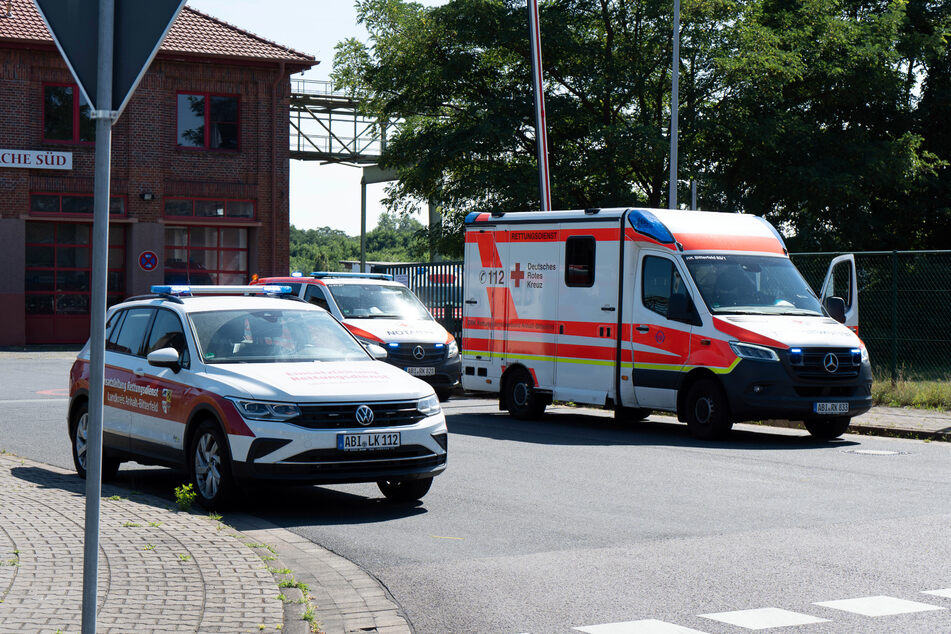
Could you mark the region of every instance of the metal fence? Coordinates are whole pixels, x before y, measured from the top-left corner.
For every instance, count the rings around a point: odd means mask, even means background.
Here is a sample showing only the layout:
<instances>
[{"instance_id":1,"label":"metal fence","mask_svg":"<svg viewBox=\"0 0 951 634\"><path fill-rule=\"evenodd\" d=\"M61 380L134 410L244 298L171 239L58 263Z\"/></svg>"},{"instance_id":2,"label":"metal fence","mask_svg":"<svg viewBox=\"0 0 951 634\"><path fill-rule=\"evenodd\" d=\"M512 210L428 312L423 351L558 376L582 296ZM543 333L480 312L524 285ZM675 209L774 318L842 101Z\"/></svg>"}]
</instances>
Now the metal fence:
<instances>
[{"instance_id":1,"label":"metal fence","mask_svg":"<svg viewBox=\"0 0 951 634\"><path fill-rule=\"evenodd\" d=\"M869 348L874 374L881 379L951 380L951 255L951 251L894 251L890 252L856 252L855 256L858 281L859 313L859 335ZM841 253L802 253L789 256L812 287L818 292L831 259Z\"/></svg>"},{"instance_id":2,"label":"metal fence","mask_svg":"<svg viewBox=\"0 0 951 634\"><path fill-rule=\"evenodd\" d=\"M855 252L859 291L859 334L868 347L876 377L882 379L951 380L951 251L897 251L893 252ZM389 273L412 289L444 327L457 338L461 339L463 283L463 262L447 262L376 266L375 271ZM789 256L818 294L831 259L841 253L798 253Z\"/></svg>"}]
</instances>

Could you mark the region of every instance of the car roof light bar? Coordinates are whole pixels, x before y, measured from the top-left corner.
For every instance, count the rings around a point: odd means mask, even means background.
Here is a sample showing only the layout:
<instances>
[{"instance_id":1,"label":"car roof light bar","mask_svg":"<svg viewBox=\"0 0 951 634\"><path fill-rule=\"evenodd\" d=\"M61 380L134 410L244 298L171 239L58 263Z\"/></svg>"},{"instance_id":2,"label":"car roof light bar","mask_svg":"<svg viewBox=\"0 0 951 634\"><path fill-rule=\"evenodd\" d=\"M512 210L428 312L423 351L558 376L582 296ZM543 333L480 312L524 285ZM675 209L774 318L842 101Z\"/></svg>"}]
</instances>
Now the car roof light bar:
<instances>
[{"instance_id":1,"label":"car roof light bar","mask_svg":"<svg viewBox=\"0 0 951 634\"><path fill-rule=\"evenodd\" d=\"M393 276L389 274L375 273L345 272L338 272L316 271L311 273L311 277L316 278L355 278L384 280L391 281L393 280Z\"/></svg>"},{"instance_id":2,"label":"car roof light bar","mask_svg":"<svg viewBox=\"0 0 951 634\"><path fill-rule=\"evenodd\" d=\"M629 222L635 231L651 238L662 244L671 244L675 242L674 238L666 225L653 214L646 210L631 209L628 214L628 218Z\"/></svg>"},{"instance_id":3,"label":"car roof light bar","mask_svg":"<svg viewBox=\"0 0 951 634\"><path fill-rule=\"evenodd\" d=\"M150 292L162 295L175 296L218 295L243 295L247 294L264 295L288 295L293 293L292 287L285 285L153 285Z\"/></svg>"}]
</instances>

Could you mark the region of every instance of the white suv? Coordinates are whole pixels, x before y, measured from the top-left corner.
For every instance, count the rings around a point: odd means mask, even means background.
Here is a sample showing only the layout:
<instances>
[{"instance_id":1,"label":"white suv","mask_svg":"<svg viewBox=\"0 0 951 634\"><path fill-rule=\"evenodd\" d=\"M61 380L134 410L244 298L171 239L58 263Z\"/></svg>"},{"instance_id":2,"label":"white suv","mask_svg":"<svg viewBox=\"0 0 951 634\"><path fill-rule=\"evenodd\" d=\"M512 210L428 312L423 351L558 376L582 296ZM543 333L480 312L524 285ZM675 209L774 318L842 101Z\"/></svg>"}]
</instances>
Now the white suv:
<instances>
[{"instance_id":1,"label":"white suv","mask_svg":"<svg viewBox=\"0 0 951 634\"><path fill-rule=\"evenodd\" d=\"M291 291L285 287L151 287L154 295L132 298L111 308L107 316L103 421L103 477L114 475L123 460L185 468L203 504L212 508L231 496L242 481L289 481L314 483L377 482L385 497L397 501L417 501L429 490L433 477L446 469L448 428L433 387L378 359L385 357L384 349L367 349L325 311L307 303L268 296ZM87 342L71 369L68 426L76 469L85 478L88 421L89 349Z\"/></svg>"}]
</instances>

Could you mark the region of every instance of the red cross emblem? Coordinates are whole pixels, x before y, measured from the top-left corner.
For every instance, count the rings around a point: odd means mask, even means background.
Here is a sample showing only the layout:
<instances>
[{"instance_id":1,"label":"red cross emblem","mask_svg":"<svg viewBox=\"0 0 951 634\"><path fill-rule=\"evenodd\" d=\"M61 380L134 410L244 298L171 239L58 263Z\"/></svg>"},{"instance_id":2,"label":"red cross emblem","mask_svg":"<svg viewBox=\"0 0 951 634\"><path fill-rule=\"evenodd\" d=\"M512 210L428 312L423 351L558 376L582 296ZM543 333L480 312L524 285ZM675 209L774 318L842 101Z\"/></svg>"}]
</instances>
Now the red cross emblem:
<instances>
[{"instance_id":1,"label":"red cross emblem","mask_svg":"<svg viewBox=\"0 0 951 634\"><path fill-rule=\"evenodd\" d=\"M520 281L525 278L525 272L520 269L520 263L516 263L514 271L511 272L511 277L515 283L515 287L520 287Z\"/></svg>"}]
</instances>

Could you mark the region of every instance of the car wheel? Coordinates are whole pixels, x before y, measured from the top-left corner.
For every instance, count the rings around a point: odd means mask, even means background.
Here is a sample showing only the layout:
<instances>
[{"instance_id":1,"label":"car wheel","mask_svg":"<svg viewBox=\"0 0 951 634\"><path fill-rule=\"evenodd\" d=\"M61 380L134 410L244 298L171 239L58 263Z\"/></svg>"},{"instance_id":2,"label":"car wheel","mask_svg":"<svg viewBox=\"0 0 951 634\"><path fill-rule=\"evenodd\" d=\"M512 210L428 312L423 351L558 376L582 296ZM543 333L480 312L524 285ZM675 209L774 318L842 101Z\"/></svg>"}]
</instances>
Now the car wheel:
<instances>
[{"instance_id":1,"label":"car wheel","mask_svg":"<svg viewBox=\"0 0 951 634\"><path fill-rule=\"evenodd\" d=\"M809 433L814 437L821 440L831 440L839 437L846 432L850 424L850 417L840 418L833 418L813 419L804 421L804 424Z\"/></svg>"},{"instance_id":2,"label":"car wheel","mask_svg":"<svg viewBox=\"0 0 951 634\"><path fill-rule=\"evenodd\" d=\"M445 402L449 400L451 396L451 392L452 392L451 388L437 388L435 391L438 398L440 402Z\"/></svg>"},{"instance_id":3,"label":"car wheel","mask_svg":"<svg viewBox=\"0 0 951 634\"><path fill-rule=\"evenodd\" d=\"M530 420L538 418L543 414L546 404L534 391L534 383L530 374L524 368L517 368L512 371L505 380L503 391L503 397L505 406L513 417L522 420Z\"/></svg>"},{"instance_id":4,"label":"car wheel","mask_svg":"<svg viewBox=\"0 0 951 634\"><path fill-rule=\"evenodd\" d=\"M229 450L224 437L217 424L206 420L198 428L192 441L188 469L199 503L207 509L219 508L229 500L234 490L234 485Z\"/></svg>"},{"instance_id":5,"label":"car wheel","mask_svg":"<svg viewBox=\"0 0 951 634\"><path fill-rule=\"evenodd\" d=\"M389 501L404 503L418 501L428 492L432 484L433 478L424 478L413 480L382 480L377 483L380 490Z\"/></svg>"},{"instance_id":6,"label":"car wheel","mask_svg":"<svg viewBox=\"0 0 951 634\"><path fill-rule=\"evenodd\" d=\"M701 379L692 385L689 390L686 401L686 418L689 431L694 437L704 440L711 440L723 437L729 432L732 427L725 396L718 383L711 379Z\"/></svg>"},{"instance_id":7,"label":"car wheel","mask_svg":"<svg viewBox=\"0 0 951 634\"><path fill-rule=\"evenodd\" d=\"M87 466L89 420L88 407L84 402L74 411L72 429L72 456L77 473L81 479L85 479L87 475L86 464ZM101 480L106 481L115 477L119 469L121 462L116 459L103 456L101 466Z\"/></svg>"}]
</instances>

